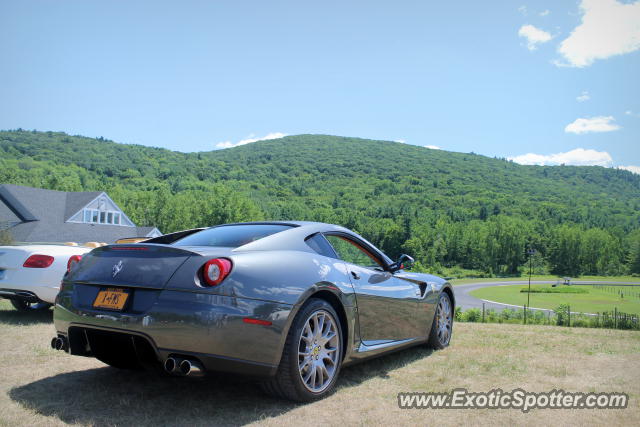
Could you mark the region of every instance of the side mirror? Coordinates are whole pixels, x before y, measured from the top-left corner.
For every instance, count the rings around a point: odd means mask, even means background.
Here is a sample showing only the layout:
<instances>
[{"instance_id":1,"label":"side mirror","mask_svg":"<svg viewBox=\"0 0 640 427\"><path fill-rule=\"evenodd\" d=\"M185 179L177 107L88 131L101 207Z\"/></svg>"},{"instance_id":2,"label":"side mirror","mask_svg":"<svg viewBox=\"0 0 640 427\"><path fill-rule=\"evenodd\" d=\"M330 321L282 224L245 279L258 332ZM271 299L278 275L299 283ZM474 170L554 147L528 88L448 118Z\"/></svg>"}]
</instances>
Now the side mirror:
<instances>
[{"instance_id":1,"label":"side mirror","mask_svg":"<svg viewBox=\"0 0 640 427\"><path fill-rule=\"evenodd\" d=\"M415 261L412 257L406 254L401 254L397 261L390 266L390 270L393 272L400 270L405 269L407 270L412 268Z\"/></svg>"}]
</instances>

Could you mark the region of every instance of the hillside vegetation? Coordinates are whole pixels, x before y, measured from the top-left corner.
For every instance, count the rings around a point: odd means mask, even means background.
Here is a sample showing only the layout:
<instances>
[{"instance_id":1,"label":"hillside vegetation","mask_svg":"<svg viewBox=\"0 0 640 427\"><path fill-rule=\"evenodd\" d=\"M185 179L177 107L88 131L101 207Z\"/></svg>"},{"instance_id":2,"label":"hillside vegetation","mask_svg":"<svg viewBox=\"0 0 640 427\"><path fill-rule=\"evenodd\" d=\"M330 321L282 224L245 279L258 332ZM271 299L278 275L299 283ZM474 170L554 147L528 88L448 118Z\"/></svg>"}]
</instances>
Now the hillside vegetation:
<instances>
[{"instance_id":1,"label":"hillside vegetation","mask_svg":"<svg viewBox=\"0 0 640 427\"><path fill-rule=\"evenodd\" d=\"M570 275L640 273L640 177L629 172L602 167L524 166L502 159L430 149L399 143L319 135L297 135L218 151L186 153L51 132L17 131L0 132L0 182L69 191L106 190L138 225L157 225L163 232L233 221L269 219L300 219L337 223L358 231L393 256L405 251L419 259L418 268L440 273L456 274L456 270L471 270L480 275L517 274L526 262L525 247L535 247L534 272Z\"/></svg>"}]
</instances>

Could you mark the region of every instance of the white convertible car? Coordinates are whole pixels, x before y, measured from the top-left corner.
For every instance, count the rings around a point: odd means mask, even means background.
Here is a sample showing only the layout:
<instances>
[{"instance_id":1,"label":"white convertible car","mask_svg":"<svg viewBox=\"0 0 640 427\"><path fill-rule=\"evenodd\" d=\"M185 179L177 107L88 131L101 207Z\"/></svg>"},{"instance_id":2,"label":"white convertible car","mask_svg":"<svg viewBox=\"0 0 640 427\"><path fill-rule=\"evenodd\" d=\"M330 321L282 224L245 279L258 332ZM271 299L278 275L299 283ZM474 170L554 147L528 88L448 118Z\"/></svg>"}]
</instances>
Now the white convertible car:
<instances>
[{"instance_id":1,"label":"white convertible car","mask_svg":"<svg viewBox=\"0 0 640 427\"><path fill-rule=\"evenodd\" d=\"M82 255L92 250L92 247L43 244L41 245L34 245L0 246L0 297L9 299L15 308L22 311L37 309L47 309L53 304L59 291L61 281L70 265L80 260Z\"/></svg>"}]
</instances>

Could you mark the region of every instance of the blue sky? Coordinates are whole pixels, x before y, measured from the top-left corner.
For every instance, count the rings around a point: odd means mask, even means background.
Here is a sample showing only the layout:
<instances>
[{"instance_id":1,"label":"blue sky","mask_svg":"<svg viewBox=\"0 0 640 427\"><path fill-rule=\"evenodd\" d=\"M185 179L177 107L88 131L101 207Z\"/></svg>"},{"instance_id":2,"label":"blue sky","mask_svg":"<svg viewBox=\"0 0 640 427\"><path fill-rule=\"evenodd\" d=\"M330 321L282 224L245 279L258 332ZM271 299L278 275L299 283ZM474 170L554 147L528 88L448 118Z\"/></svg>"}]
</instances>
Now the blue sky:
<instances>
[{"instance_id":1,"label":"blue sky","mask_svg":"<svg viewBox=\"0 0 640 427\"><path fill-rule=\"evenodd\" d=\"M564 163L640 166L640 2L610 0L453 2L400 1L179 1L3 1L0 5L0 130L17 128L61 131L183 151L205 151L280 134L319 133L401 141L417 145L516 159L525 163Z\"/></svg>"}]
</instances>

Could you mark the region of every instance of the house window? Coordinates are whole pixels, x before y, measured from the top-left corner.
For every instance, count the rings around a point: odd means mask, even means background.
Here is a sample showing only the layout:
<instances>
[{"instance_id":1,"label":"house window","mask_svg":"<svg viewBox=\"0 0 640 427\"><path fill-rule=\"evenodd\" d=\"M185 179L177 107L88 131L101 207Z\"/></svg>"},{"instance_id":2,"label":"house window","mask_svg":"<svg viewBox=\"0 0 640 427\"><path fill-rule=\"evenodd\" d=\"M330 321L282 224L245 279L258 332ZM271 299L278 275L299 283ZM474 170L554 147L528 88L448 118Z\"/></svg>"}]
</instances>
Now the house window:
<instances>
[{"instance_id":1,"label":"house window","mask_svg":"<svg viewBox=\"0 0 640 427\"><path fill-rule=\"evenodd\" d=\"M116 211L110 211L95 209L85 209L83 213L83 220L85 223L121 225L121 213Z\"/></svg>"}]
</instances>

